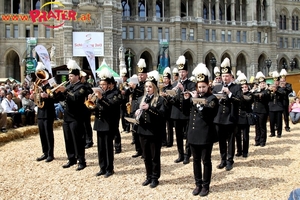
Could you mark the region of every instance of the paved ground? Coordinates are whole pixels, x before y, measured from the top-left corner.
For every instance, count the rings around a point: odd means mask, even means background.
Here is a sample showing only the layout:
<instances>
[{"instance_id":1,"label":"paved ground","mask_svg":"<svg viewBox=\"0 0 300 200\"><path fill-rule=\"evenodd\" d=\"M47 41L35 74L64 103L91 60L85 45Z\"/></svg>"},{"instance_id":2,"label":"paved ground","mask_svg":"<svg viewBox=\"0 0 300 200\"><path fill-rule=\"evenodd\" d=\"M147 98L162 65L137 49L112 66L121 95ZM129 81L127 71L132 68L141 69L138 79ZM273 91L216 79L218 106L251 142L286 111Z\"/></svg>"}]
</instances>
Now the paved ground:
<instances>
[{"instance_id":1,"label":"paved ground","mask_svg":"<svg viewBox=\"0 0 300 200\"><path fill-rule=\"evenodd\" d=\"M61 166L67 162L62 130L60 126L55 131L55 161L48 163L35 161L36 157L42 155L39 136L35 135L22 139L15 140L0 146L0 199L153 199L197 199L191 193L194 187L194 183L192 171L192 161L189 165L177 164L173 162L177 157L176 145L171 148L162 148L162 173L159 186L153 189L141 185L145 178L145 171L142 159L138 158L131 158L135 148L131 144L131 134L122 133L123 153L115 155L115 173L111 178L96 177L95 173L99 171L96 142L94 146L86 151L87 168L79 172L75 170L76 166L64 170ZM234 170L228 171L216 169L220 159L218 145L214 146L212 158L213 170L210 194L203 199L274 199L282 200L288 198L290 192L300 186L300 176L299 172L300 160L299 156L300 148L300 125L292 125L292 132L283 132L282 138L269 138L265 147L254 147L254 133L251 127L251 137L249 158L235 158Z\"/></svg>"}]
</instances>

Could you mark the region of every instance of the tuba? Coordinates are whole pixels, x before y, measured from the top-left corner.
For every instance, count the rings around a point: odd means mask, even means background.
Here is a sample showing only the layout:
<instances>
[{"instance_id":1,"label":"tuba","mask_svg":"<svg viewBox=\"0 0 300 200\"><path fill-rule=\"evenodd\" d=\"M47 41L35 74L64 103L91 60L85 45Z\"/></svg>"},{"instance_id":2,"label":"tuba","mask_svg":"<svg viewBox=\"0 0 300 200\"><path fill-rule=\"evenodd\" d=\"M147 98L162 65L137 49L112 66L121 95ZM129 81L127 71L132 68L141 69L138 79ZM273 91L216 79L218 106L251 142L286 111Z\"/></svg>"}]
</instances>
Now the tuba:
<instances>
[{"instance_id":1,"label":"tuba","mask_svg":"<svg viewBox=\"0 0 300 200\"><path fill-rule=\"evenodd\" d=\"M43 92L42 88L38 85L40 85L42 81L50 79L49 78L49 73L47 71L43 70L37 70L35 73L35 74L37 78L34 84L34 102L37 106L39 108L43 108L44 106L44 102L42 101L40 93Z\"/></svg>"}]
</instances>

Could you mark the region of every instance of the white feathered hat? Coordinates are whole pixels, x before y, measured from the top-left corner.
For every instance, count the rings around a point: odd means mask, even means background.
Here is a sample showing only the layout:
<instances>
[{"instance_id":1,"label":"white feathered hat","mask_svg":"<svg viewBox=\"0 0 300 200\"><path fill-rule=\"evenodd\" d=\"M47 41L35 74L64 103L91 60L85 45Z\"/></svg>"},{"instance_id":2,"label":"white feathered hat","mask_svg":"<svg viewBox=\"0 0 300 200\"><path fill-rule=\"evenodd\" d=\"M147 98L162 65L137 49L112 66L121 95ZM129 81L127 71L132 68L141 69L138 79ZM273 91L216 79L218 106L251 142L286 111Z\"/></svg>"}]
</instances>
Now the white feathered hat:
<instances>
[{"instance_id":1,"label":"white feathered hat","mask_svg":"<svg viewBox=\"0 0 300 200\"><path fill-rule=\"evenodd\" d=\"M170 67L166 67L163 72L163 77L167 77L167 78L171 79L171 71Z\"/></svg>"},{"instance_id":2,"label":"white feathered hat","mask_svg":"<svg viewBox=\"0 0 300 200\"><path fill-rule=\"evenodd\" d=\"M238 77L237 80L238 80L240 84L247 84L247 78L244 73L241 72Z\"/></svg>"},{"instance_id":3,"label":"white feathered hat","mask_svg":"<svg viewBox=\"0 0 300 200\"><path fill-rule=\"evenodd\" d=\"M214 67L214 73L216 77L217 75L217 77L221 75L220 72L220 71L219 67L215 66L217 67Z\"/></svg>"},{"instance_id":4,"label":"white feathered hat","mask_svg":"<svg viewBox=\"0 0 300 200\"><path fill-rule=\"evenodd\" d=\"M81 69L78 64L77 64L75 60L71 59L70 59L67 64L67 68L69 69L69 74L80 75L80 71Z\"/></svg>"},{"instance_id":5,"label":"white feathered hat","mask_svg":"<svg viewBox=\"0 0 300 200\"><path fill-rule=\"evenodd\" d=\"M36 71L45 70L46 69L45 65L41 62L38 62L36 67Z\"/></svg>"},{"instance_id":6,"label":"white feathered hat","mask_svg":"<svg viewBox=\"0 0 300 200\"><path fill-rule=\"evenodd\" d=\"M186 60L185 56L181 55L181 57L180 55L177 61L176 60L176 65L178 65L178 69L181 70L186 70L187 72L188 68L187 70Z\"/></svg>"},{"instance_id":7,"label":"white feathered hat","mask_svg":"<svg viewBox=\"0 0 300 200\"><path fill-rule=\"evenodd\" d=\"M209 81L210 73L208 69L205 64L201 63L199 63L195 68L193 71L193 75L195 76L197 82L206 82L208 85Z\"/></svg>"},{"instance_id":8,"label":"white feathered hat","mask_svg":"<svg viewBox=\"0 0 300 200\"><path fill-rule=\"evenodd\" d=\"M226 74L227 73L232 74L230 62L230 59L226 57L221 64L221 70L220 70L222 74Z\"/></svg>"},{"instance_id":9,"label":"white feathered hat","mask_svg":"<svg viewBox=\"0 0 300 200\"><path fill-rule=\"evenodd\" d=\"M272 74L273 80L275 81L279 81L280 77L279 73L277 71L273 71Z\"/></svg>"},{"instance_id":10,"label":"white feathered hat","mask_svg":"<svg viewBox=\"0 0 300 200\"><path fill-rule=\"evenodd\" d=\"M147 73L147 71L145 59L141 58L140 58L137 64L138 69L138 73Z\"/></svg>"},{"instance_id":11,"label":"white feathered hat","mask_svg":"<svg viewBox=\"0 0 300 200\"><path fill-rule=\"evenodd\" d=\"M287 73L288 72L284 69L283 68L280 72L280 76L284 78L286 77Z\"/></svg>"},{"instance_id":12,"label":"white feathered hat","mask_svg":"<svg viewBox=\"0 0 300 200\"><path fill-rule=\"evenodd\" d=\"M260 71L258 72L257 73L255 79L259 80L257 81L260 82L265 82L266 80L265 79L265 75Z\"/></svg>"},{"instance_id":13,"label":"white feathered hat","mask_svg":"<svg viewBox=\"0 0 300 200\"><path fill-rule=\"evenodd\" d=\"M123 67L120 72L121 76L123 77L127 77L127 71L126 67Z\"/></svg>"},{"instance_id":14,"label":"white feathered hat","mask_svg":"<svg viewBox=\"0 0 300 200\"><path fill-rule=\"evenodd\" d=\"M146 81L150 81L153 82L157 87L157 84L159 80L160 76L158 71L156 70L152 70L154 71L151 71L147 73L147 77Z\"/></svg>"}]
</instances>

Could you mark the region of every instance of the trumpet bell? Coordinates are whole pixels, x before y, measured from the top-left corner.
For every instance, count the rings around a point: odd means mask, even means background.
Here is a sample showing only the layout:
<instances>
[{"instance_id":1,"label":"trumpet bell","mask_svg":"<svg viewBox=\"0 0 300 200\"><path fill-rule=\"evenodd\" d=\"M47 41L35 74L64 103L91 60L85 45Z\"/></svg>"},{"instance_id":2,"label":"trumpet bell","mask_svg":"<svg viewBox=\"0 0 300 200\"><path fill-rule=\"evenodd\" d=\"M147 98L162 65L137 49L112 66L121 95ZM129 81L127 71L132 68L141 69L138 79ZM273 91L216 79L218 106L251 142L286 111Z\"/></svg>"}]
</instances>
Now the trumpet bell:
<instances>
[{"instance_id":1,"label":"trumpet bell","mask_svg":"<svg viewBox=\"0 0 300 200\"><path fill-rule=\"evenodd\" d=\"M43 70L37 70L35 73L36 77L41 80L48 80L49 78L49 73L47 71Z\"/></svg>"},{"instance_id":2,"label":"trumpet bell","mask_svg":"<svg viewBox=\"0 0 300 200\"><path fill-rule=\"evenodd\" d=\"M85 104L88 109L95 109L96 107L96 106L95 102L91 101L92 100L89 100L85 101Z\"/></svg>"}]
</instances>

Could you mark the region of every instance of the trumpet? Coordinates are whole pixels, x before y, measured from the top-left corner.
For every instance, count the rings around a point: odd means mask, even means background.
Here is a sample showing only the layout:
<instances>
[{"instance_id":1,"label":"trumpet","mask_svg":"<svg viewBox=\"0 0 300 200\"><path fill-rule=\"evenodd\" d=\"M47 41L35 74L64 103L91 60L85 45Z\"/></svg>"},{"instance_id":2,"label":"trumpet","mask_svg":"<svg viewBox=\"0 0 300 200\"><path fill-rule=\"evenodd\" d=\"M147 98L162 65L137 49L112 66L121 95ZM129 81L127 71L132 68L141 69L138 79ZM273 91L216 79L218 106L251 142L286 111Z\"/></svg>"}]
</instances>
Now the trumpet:
<instances>
[{"instance_id":1,"label":"trumpet","mask_svg":"<svg viewBox=\"0 0 300 200\"><path fill-rule=\"evenodd\" d=\"M51 89L47 89L46 91L48 95L53 96L53 92L54 92L60 87L65 85L69 83L71 81L65 81L55 87Z\"/></svg>"},{"instance_id":2,"label":"trumpet","mask_svg":"<svg viewBox=\"0 0 300 200\"><path fill-rule=\"evenodd\" d=\"M84 103L88 109L95 109L96 107L96 101L97 97L95 91L100 91L101 94L105 93L104 92L102 88L93 88L94 91L95 92L91 94L90 98L87 99Z\"/></svg>"}]
</instances>

